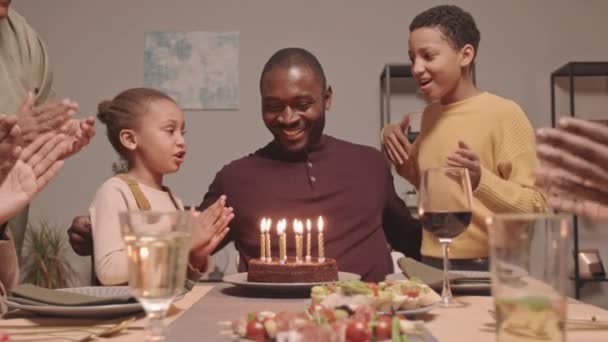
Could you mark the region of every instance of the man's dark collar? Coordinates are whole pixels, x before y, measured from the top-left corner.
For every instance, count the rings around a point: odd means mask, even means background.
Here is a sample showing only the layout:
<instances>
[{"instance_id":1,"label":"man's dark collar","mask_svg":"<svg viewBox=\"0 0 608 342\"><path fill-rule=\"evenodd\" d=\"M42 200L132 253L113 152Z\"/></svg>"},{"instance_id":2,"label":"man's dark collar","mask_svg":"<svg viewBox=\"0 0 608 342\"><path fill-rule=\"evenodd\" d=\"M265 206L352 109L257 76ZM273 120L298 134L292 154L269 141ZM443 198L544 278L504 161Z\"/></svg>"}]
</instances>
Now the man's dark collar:
<instances>
[{"instance_id":1,"label":"man's dark collar","mask_svg":"<svg viewBox=\"0 0 608 342\"><path fill-rule=\"evenodd\" d=\"M298 162L307 161L309 157L309 154L320 151L327 147L330 142L332 138L324 134L321 138L321 141L315 146L304 151L299 152L295 153L287 151L275 140L274 140L268 144L256 153L261 155L266 158L277 160L293 162Z\"/></svg>"}]
</instances>

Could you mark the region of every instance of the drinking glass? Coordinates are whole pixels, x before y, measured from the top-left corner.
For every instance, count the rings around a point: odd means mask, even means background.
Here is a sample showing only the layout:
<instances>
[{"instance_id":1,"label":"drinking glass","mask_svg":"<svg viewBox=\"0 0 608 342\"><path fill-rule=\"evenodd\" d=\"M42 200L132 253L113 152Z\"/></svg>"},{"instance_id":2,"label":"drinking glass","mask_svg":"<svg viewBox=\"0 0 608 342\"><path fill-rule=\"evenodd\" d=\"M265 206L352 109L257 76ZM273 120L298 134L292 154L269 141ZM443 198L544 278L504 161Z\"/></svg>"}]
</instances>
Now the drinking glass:
<instances>
[{"instance_id":1,"label":"drinking glass","mask_svg":"<svg viewBox=\"0 0 608 342\"><path fill-rule=\"evenodd\" d=\"M497 341L504 342L535 341L565 341L566 296L567 276L568 238L570 217L565 215L533 214L503 214L487 218L487 223L490 240L490 247L492 290L496 312L497 334Z\"/></svg>"},{"instance_id":2,"label":"drinking glass","mask_svg":"<svg viewBox=\"0 0 608 342\"><path fill-rule=\"evenodd\" d=\"M165 335L163 322L166 312L174 298L183 293L188 261L189 246L191 233L192 217L191 213L186 211L159 212L151 211L131 211L121 213L120 217L122 233L127 249L129 268L129 285L133 294L142 305L147 314L149 321L145 331L146 341L163 341Z\"/></svg>"},{"instance_id":3,"label":"drinking glass","mask_svg":"<svg viewBox=\"0 0 608 342\"><path fill-rule=\"evenodd\" d=\"M448 276L449 266L449 246L453 238L464 232L471 222L471 216L472 194L468 170L464 168L451 167L425 169L422 173L419 190L419 215L424 229L438 238L442 247L443 263L443 286L440 305L444 307L459 305L452 297Z\"/></svg>"}]
</instances>

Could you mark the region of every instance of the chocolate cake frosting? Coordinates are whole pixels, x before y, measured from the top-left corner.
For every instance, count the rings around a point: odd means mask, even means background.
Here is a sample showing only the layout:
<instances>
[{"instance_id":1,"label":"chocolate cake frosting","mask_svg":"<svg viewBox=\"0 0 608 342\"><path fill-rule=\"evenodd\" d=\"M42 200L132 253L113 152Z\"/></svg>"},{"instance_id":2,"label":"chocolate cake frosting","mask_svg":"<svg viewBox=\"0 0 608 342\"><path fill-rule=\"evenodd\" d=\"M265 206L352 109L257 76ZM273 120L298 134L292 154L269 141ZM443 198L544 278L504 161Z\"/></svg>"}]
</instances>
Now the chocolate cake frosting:
<instances>
[{"instance_id":1,"label":"chocolate cake frosting","mask_svg":"<svg viewBox=\"0 0 608 342\"><path fill-rule=\"evenodd\" d=\"M336 259L326 258L323 263L319 263L317 258L313 258L310 262L303 261L297 264L295 257L288 257L286 264L280 264L278 258L273 258L271 263L263 262L259 259L252 259L249 261L248 274L247 278L249 282L284 283L308 283L329 282L338 280L338 271Z\"/></svg>"}]
</instances>

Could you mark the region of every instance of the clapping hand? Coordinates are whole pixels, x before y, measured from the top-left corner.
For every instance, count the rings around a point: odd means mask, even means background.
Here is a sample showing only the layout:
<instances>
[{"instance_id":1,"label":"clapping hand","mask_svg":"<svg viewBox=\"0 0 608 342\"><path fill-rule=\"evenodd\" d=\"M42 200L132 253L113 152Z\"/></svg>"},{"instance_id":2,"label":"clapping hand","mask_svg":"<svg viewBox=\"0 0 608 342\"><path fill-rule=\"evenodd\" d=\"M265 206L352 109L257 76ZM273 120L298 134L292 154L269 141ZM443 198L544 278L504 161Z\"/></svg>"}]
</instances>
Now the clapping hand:
<instances>
[{"instance_id":1,"label":"clapping hand","mask_svg":"<svg viewBox=\"0 0 608 342\"><path fill-rule=\"evenodd\" d=\"M19 145L20 136L21 134L19 126L16 125L17 120L15 116L0 115L0 184L3 183L11 169L13 168L18 159L21 149Z\"/></svg>"},{"instance_id":2,"label":"clapping hand","mask_svg":"<svg viewBox=\"0 0 608 342\"><path fill-rule=\"evenodd\" d=\"M84 147L90 143L90 141L95 134L95 130L94 127L95 121L94 117L89 117L82 119L71 119L66 123L62 129L64 132L72 138L72 143L64 158L69 157L77 153Z\"/></svg>"},{"instance_id":3,"label":"clapping hand","mask_svg":"<svg viewBox=\"0 0 608 342\"><path fill-rule=\"evenodd\" d=\"M596 220L608 220L608 127L584 120L572 118L564 118L559 121L557 128L544 128L537 131L538 145L538 154L541 166L536 170L537 184L543 188L547 195L548 205L557 210L586 216Z\"/></svg>"},{"instance_id":4,"label":"clapping hand","mask_svg":"<svg viewBox=\"0 0 608 342\"><path fill-rule=\"evenodd\" d=\"M192 211L194 219L190 257L191 264L197 267L206 263L206 259L223 240L229 231L228 223L234 218L233 208L225 206L227 197L222 195L215 203L202 212Z\"/></svg>"},{"instance_id":5,"label":"clapping hand","mask_svg":"<svg viewBox=\"0 0 608 342\"><path fill-rule=\"evenodd\" d=\"M411 183L415 185L415 174L411 159L412 145L405 134L410 124L410 115L405 115L401 122L398 124L387 124L384 128L382 132L383 151L384 151L388 159L392 162L396 169L397 173L403 177Z\"/></svg>"},{"instance_id":6,"label":"clapping hand","mask_svg":"<svg viewBox=\"0 0 608 342\"><path fill-rule=\"evenodd\" d=\"M61 157L69 147L68 142L65 135L59 134L47 133L38 137L29 145L22 150L18 159L0 186L0 222L3 222L15 215L29 203L37 193L41 191L58 172L63 164Z\"/></svg>"},{"instance_id":7,"label":"clapping hand","mask_svg":"<svg viewBox=\"0 0 608 342\"><path fill-rule=\"evenodd\" d=\"M45 133L50 132L58 133L76 113L78 109L78 104L68 99L44 104L36 107L34 95L29 91L17 114L17 123L21 129L21 133L24 147L33 142L37 137Z\"/></svg>"},{"instance_id":8,"label":"clapping hand","mask_svg":"<svg viewBox=\"0 0 608 342\"><path fill-rule=\"evenodd\" d=\"M459 167L468 169L469 176L471 181L471 186L474 191L478 187L481 177L481 166L479 157L467 144L462 141L459 141L457 150L447 157L447 165L453 167Z\"/></svg>"}]
</instances>

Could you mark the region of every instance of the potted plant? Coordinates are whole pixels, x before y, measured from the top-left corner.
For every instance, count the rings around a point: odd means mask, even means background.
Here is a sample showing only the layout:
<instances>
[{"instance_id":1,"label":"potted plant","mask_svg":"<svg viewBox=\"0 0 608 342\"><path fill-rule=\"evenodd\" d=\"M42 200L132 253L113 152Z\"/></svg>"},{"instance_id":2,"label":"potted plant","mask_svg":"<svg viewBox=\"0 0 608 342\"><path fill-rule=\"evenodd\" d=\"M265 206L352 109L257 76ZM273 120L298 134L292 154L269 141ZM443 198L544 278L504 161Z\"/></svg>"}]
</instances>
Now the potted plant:
<instances>
[{"instance_id":1,"label":"potted plant","mask_svg":"<svg viewBox=\"0 0 608 342\"><path fill-rule=\"evenodd\" d=\"M66 259L65 254L66 240L64 235L61 230L45 221L41 220L38 225L29 224L26 234L25 245L29 252L28 257L24 262L23 273L24 271L24 282L29 283L48 288L61 288L68 287L75 275L75 271Z\"/></svg>"}]
</instances>

